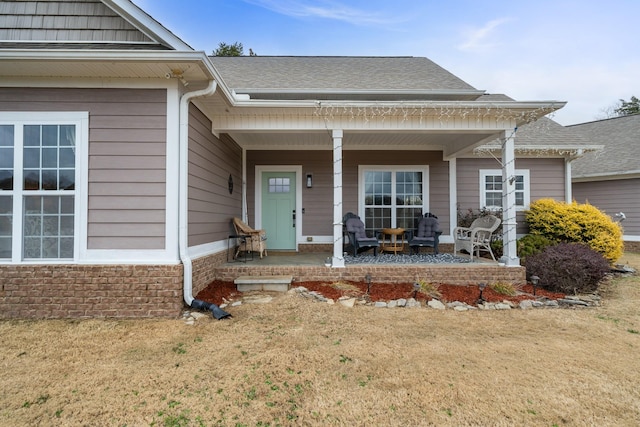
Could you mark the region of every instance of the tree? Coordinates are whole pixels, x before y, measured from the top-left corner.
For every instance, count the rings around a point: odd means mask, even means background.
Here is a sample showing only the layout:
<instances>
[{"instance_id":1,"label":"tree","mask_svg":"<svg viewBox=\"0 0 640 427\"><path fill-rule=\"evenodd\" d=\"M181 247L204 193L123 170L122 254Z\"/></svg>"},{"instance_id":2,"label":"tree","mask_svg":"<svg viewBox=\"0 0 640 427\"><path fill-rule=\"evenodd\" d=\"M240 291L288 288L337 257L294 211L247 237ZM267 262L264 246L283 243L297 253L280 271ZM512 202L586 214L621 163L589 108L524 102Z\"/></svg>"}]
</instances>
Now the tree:
<instances>
[{"instance_id":1,"label":"tree","mask_svg":"<svg viewBox=\"0 0 640 427\"><path fill-rule=\"evenodd\" d=\"M243 56L243 47L242 43L236 42L234 44L230 45L223 42L220 42L218 47L213 53L214 56L222 56L226 57L235 56Z\"/></svg>"},{"instance_id":2,"label":"tree","mask_svg":"<svg viewBox=\"0 0 640 427\"><path fill-rule=\"evenodd\" d=\"M631 96L630 101L626 101L620 98L620 103L619 107L614 110L616 116L627 116L640 113L640 99L634 96Z\"/></svg>"}]
</instances>

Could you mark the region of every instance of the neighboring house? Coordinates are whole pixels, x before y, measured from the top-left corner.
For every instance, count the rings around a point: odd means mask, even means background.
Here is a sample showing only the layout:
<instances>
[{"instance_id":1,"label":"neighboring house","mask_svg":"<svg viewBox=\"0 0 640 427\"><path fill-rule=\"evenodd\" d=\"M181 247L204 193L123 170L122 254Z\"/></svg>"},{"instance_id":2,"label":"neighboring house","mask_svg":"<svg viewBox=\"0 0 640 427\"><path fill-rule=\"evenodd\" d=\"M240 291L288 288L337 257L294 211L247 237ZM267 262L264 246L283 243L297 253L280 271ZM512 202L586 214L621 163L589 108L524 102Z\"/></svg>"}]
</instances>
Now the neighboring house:
<instances>
[{"instance_id":1,"label":"neighboring house","mask_svg":"<svg viewBox=\"0 0 640 427\"><path fill-rule=\"evenodd\" d=\"M556 101L518 101L476 89L424 57L209 57L197 52L128 0L0 2L0 283L0 317L173 316L213 279L214 266L225 263L232 216L244 217L253 227L267 229L269 250L332 252L332 268L344 268L341 217L348 211L359 213L370 230L386 227L412 227L416 217L428 211L438 215L444 232L440 242L451 243L458 209L503 208L504 264L519 266L515 248L516 234L526 232L520 212L539 197L570 198L569 161L579 154L593 149L580 137L549 119L535 121L565 105Z\"/></svg>"},{"instance_id":2,"label":"neighboring house","mask_svg":"<svg viewBox=\"0 0 640 427\"><path fill-rule=\"evenodd\" d=\"M572 162L573 197L579 202L587 202L599 208L615 219L615 214L621 212L627 217L622 223L626 250L640 251L640 114L636 114L569 126L568 128L580 132L587 138L597 144L603 145L603 150L587 154Z\"/></svg>"}]
</instances>

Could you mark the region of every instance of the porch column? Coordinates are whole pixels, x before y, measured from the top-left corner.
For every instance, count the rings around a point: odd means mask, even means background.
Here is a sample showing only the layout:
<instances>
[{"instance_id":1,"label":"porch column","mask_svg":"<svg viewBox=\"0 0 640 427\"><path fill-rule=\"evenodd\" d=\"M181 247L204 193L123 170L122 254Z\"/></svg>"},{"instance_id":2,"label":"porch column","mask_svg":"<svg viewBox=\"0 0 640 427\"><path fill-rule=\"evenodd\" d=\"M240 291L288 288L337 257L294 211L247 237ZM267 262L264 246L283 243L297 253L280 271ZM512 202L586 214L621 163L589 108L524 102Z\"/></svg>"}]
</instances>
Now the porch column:
<instances>
[{"instance_id":1,"label":"porch column","mask_svg":"<svg viewBox=\"0 0 640 427\"><path fill-rule=\"evenodd\" d=\"M503 257L499 260L507 266L520 266L520 261L517 255L516 242L517 238L516 231L516 204L515 191L516 187L515 182L515 156L514 147L516 129L505 131L503 135L502 155L503 207Z\"/></svg>"},{"instance_id":2,"label":"porch column","mask_svg":"<svg viewBox=\"0 0 640 427\"><path fill-rule=\"evenodd\" d=\"M343 253L343 242L342 209L343 205L342 194L342 148L343 130L333 130L332 134L333 140L333 185L334 189L333 200L334 207L333 212L333 248L332 267L345 268Z\"/></svg>"}]
</instances>

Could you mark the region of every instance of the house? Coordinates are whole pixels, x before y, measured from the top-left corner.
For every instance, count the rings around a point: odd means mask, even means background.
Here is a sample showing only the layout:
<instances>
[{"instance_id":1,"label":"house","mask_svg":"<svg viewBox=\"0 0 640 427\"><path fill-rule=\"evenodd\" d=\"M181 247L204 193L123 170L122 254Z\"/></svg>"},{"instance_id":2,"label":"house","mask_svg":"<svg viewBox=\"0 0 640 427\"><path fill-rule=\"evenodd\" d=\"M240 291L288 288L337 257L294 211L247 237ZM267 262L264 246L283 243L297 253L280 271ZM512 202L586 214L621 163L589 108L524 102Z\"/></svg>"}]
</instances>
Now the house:
<instances>
[{"instance_id":1,"label":"house","mask_svg":"<svg viewBox=\"0 0 640 427\"><path fill-rule=\"evenodd\" d=\"M622 223L626 250L639 251L640 246L640 158L637 153L640 142L640 115L636 114L568 126L568 128L581 132L588 139L603 146L603 150L586 154L572 163L572 179L573 197L580 203L588 202L615 218L616 213L623 212L626 217Z\"/></svg>"},{"instance_id":2,"label":"house","mask_svg":"<svg viewBox=\"0 0 640 427\"><path fill-rule=\"evenodd\" d=\"M358 212L370 230L386 227L411 227L416 216L434 211L444 231L440 242L451 243L458 209L489 207L503 208L504 268L520 269L515 246L516 236L524 232L521 210L538 197L570 198L570 160L593 148L576 134L543 117L565 105L555 100L519 101L478 90L425 57L212 57L194 50L129 0L0 2L0 242L0 317L126 317L173 316L215 277L215 267L226 262L231 217L243 217L256 228L267 229L269 250L328 251L334 271L345 270L342 245L342 217L347 211Z\"/></svg>"}]
</instances>

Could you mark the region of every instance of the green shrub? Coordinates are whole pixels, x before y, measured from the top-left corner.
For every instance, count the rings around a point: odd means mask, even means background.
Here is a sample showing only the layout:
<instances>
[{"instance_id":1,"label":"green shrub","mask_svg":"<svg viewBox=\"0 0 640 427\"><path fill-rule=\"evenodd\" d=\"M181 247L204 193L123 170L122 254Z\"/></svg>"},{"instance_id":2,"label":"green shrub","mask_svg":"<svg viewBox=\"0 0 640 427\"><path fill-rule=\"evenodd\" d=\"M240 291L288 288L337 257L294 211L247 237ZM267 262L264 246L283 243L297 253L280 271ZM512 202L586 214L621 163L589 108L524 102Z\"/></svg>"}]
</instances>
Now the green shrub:
<instances>
[{"instance_id":1,"label":"green shrub","mask_svg":"<svg viewBox=\"0 0 640 427\"><path fill-rule=\"evenodd\" d=\"M557 244L553 241L545 236L533 234L529 234L524 236L517 241L517 252L519 257L523 260L527 258L528 256L533 255L542 251L547 247Z\"/></svg>"},{"instance_id":2,"label":"green shrub","mask_svg":"<svg viewBox=\"0 0 640 427\"><path fill-rule=\"evenodd\" d=\"M566 293L564 294L591 292L597 290L599 283L610 270L610 263L599 253L582 243L561 243L554 246L549 246L541 252L527 257L525 263L528 277L536 275L540 278L540 286L551 291Z\"/></svg>"},{"instance_id":3,"label":"green shrub","mask_svg":"<svg viewBox=\"0 0 640 427\"><path fill-rule=\"evenodd\" d=\"M615 222L607 215L590 204L567 203L549 199L541 199L531 203L529 210L525 214L527 222L529 226L530 234L543 236L554 241L584 243L604 256L610 263L614 263L622 256L623 250L622 230L619 224Z\"/></svg>"}]
</instances>

